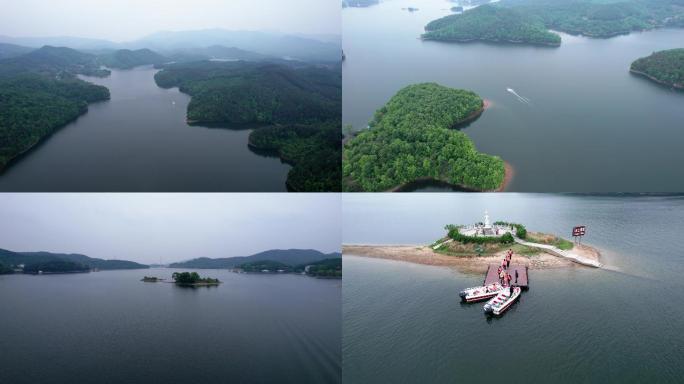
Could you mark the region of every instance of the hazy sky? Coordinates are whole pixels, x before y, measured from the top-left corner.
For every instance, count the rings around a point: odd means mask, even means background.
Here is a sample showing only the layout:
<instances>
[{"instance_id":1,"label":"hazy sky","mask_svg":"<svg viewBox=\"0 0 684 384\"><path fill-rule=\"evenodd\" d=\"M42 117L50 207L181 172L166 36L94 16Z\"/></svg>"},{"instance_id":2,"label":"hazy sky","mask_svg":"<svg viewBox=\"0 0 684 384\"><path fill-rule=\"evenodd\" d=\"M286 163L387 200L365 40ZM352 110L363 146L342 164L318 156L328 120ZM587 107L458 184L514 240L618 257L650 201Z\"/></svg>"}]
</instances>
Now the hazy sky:
<instances>
[{"instance_id":1,"label":"hazy sky","mask_svg":"<svg viewBox=\"0 0 684 384\"><path fill-rule=\"evenodd\" d=\"M35 0L0 0L0 35L19 37L72 36L107 39L119 42L133 40L161 30L190 30L216 28L235 30L265 30L292 33L321 34L341 34L341 4L339 0L148 0L61 0L57 1Z\"/></svg>"},{"instance_id":2,"label":"hazy sky","mask_svg":"<svg viewBox=\"0 0 684 384\"><path fill-rule=\"evenodd\" d=\"M246 256L269 249L309 248L327 252L339 251L341 242L341 198L339 194L285 194L281 193L223 194L105 194L22 194L2 193L0 197L0 248L16 251L47 251L63 253L80 253L106 259L118 258L146 263L157 263L160 257L165 263L199 257L217 257Z\"/></svg>"}]
</instances>

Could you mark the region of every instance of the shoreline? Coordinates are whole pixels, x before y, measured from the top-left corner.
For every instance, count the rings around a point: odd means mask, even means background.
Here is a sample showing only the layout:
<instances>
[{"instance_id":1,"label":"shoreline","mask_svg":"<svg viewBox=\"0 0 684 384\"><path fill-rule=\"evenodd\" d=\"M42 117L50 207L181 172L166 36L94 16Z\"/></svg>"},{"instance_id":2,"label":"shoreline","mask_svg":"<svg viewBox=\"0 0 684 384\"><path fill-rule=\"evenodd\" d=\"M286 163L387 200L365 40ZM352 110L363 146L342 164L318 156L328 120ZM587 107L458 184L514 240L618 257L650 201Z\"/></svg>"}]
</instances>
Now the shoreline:
<instances>
[{"instance_id":1,"label":"shoreline","mask_svg":"<svg viewBox=\"0 0 684 384\"><path fill-rule=\"evenodd\" d=\"M460 44L479 43L495 44L516 45L526 45L539 47L556 48L561 46L561 43L556 44L554 43L532 42L509 40L499 40L478 38L468 39L438 39L421 36L418 38L423 41L431 41L447 43L456 43Z\"/></svg>"},{"instance_id":2,"label":"shoreline","mask_svg":"<svg viewBox=\"0 0 684 384\"><path fill-rule=\"evenodd\" d=\"M675 90L680 91L684 91L684 84L672 84L664 82L644 72L636 70L630 68L629 71L631 74L645 78L659 85Z\"/></svg>"},{"instance_id":3,"label":"shoreline","mask_svg":"<svg viewBox=\"0 0 684 384\"><path fill-rule=\"evenodd\" d=\"M435 252L430 245L379 245L357 244L342 244L342 255L384 259L426 265L454 268L462 272L485 273L490 264L499 264L506 251L484 256L452 256ZM525 256L515 253L511 262L513 264L526 265L529 269L540 270L575 267L586 268L592 268L542 251L535 255ZM573 248L574 252L579 252L586 257L598 259L600 255L600 250L584 244Z\"/></svg>"},{"instance_id":4,"label":"shoreline","mask_svg":"<svg viewBox=\"0 0 684 384\"><path fill-rule=\"evenodd\" d=\"M430 177L421 177L406 183L401 184L383 192L406 192L405 190L410 188L411 186L426 182L433 182L450 187L455 190L465 192L504 192L512 180L515 174L515 170L511 164L505 161L504 162L504 177L499 187L491 190L481 190L472 188L458 184L453 184L443 180Z\"/></svg>"}]
</instances>

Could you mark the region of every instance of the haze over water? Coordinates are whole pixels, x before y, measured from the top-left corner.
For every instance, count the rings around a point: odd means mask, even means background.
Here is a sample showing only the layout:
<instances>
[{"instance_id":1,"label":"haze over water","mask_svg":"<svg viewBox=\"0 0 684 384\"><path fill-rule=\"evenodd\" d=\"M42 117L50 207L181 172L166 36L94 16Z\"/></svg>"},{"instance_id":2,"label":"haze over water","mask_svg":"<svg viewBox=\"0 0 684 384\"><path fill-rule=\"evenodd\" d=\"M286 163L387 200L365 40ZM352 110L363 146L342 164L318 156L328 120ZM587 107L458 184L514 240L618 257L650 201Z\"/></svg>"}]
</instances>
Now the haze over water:
<instances>
[{"instance_id":1,"label":"haze over water","mask_svg":"<svg viewBox=\"0 0 684 384\"><path fill-rule=\"evenodd\" d=\"M106 78L81 77L85 80L108 87L112 100L89 105L89 111L75 121L60 129L13 164L0 174L0 191L162 191L166 192L187 191L286 191L285 183L290 166L281 162L279 158L257 155L248 148L248 139L251 129L210 128L199 126L189 126L185 120L190 96L180 93L177 88L163 89L157 86L153 78L157 70L150 67L139 67L132 70L112 70L111 76Z\"/></svg>"},{"instance_id":2,"label":"haze over water","mask_svg":"<svg viewBox=\"0 0 684 384\"><path fill-rule=\"evenodd\" d=\"M457 293L462 289L482 284L483 274L467 274L451 269L344 255L343 312L343 354L345 383L385 382L490 382L502 379L533 382L646 382L679 383L684 371L680 361L683 344L681 293L684 288L684 256L681 251L680 231L684 224L684 198L680 196L595 196L520 194L405 194L378 197L366 194L344 196L343 243L406 244L428 244L443 235L445 223L466 224L481 221L486 208L492 220L505 220L524 223L529 230L546 232L569 238L572 226L583 224L588 227L584 242L602 250L601 260L609 269L578 267L530 271L530 288L502 318L489 321L484 317L481 304L461 304Z\"/></svg>"},{"instance_id":3,"label":"haze over water","mask_svg":"<svg viewBox=\"0 0 684 384\"><path fill-rule=\"evenodd\" d=\"M440 0L411 1L397 0L366 8L347 8L343 10L343 46L346 57L343 67L343 123L353 125L356 130L365 128L376 110L382 106L400 89L413 83L434 82L450 87L470 89L492 102L492 106L476 121L464 129L481 152L501 156L515 168L515 176L508 189L512 191L602 192L631 191L680 192L684 187L680 164L684 163L684 152L680 149L684 141L684 92L674 92L628 73L631 62L655 51L680 47L684 38L683 29L658 30L607 39L592 39L562 34L562 45L558 48L535 47L478 43L463 44L421 41L419 37L428 22L451 13L452 3ZM507 88L530 100L529 104L517 99ZM401 9L410 6L420 8L415 13Z\"/></svg>"}]
</instances>

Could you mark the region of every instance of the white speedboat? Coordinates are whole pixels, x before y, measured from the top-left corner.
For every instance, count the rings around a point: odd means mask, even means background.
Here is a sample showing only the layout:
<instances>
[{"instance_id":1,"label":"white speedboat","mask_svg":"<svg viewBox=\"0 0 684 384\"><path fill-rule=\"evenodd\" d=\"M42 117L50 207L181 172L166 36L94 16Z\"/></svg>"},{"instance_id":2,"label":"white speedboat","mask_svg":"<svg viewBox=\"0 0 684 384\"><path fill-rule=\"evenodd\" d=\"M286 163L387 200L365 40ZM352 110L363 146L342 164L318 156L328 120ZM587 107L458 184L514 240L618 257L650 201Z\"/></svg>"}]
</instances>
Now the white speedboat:
<instances>
[{"instance_id":1,"label":"white speedboat","mask_svg":"<svg viewBox=\"0 0 684 384\"><path fill-rule=\"evenodd\" d=\"M498 316L503 314L519 297L521 293L521 287L515 287L511 288L505 288L494 297L490 300L484 305L484 310L485 314L490 315Z\"/></svg>"},{"instance_id":2,"label":"white speedboat","mask_svg":"<svg viewBox=\"0 0 684 384\"><path fill-rule=\"evenodd\" d=\"M463 301L468 302L475 302L484 300L489 299L495 296L501 292L504 288L500 283L496 282L485 286L483 286L468 288L460 292L459 295Z\"/></svg>"}]
</instances>

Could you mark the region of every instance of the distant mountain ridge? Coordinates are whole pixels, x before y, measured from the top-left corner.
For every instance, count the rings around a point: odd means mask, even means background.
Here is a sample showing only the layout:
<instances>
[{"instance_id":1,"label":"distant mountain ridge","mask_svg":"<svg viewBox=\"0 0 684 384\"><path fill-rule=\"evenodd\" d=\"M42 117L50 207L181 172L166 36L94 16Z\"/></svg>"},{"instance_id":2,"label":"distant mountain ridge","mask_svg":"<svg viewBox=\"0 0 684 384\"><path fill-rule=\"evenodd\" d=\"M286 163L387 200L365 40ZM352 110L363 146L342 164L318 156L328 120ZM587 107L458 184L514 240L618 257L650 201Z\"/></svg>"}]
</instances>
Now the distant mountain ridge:
<instances>
[{"instance_id":1,"label":"distant mountain ridge","mask_svg":"<svg viewBox=\"0 0 684 384\"><path fill-rule=\"evenodd\" d=\"M205 30L177 31L164 31L155 33L133 41L119 43L105 40L74 37L22 37L0 36L0 42L34 48L42 47L46 45L67 47L80 50L117 50L124 49L135 50L147 48L164 55L169 55L174 51L215 46L232 47L268 56L285 57L308 61L339 61L341 57L341 38L337 38L333 35L317 35L286 34L256 31L237 31L221 29L209 29Z\"/></svg>"},{"instance_id":2,"label":"distant mountain ridge","mask_svg":"<svg viewBox=\"0 0 684 384\"><path fill-rule=\"evenodd\" d=\"M110 68L127 69L131 69L138 66L145 65L155 65L162 64L171 60L169 58L151 50L146 48L144 49L133 50L125 49L117 50L111 53L98 56L98 62Z\"/></svg>"},{"instance_id":3,"label":"distant mountain ridge","mask_svg":"<svg viewBox=\"0 0 684 384\"><path fill-rule=\"evenodd\" d=\"M0 60L14 57L22 55L31 52L35 48L26 47L18 45L5 43L0 43Z\"/></svg>"},{"instance_id":4,"label":"distant mountain ridge","mask_svg":"<svg viewBox=\"0 0 684 384\"><path fill-rule=\"evenodd\" d=\"M327 259L340 258L342 257L341 253L335 252L326 254L317 250L309 249L292 249L282 250L276 249L262 252L249 256L240 256L214 259L205 257L193 259L187 261L169 264L169 267L176 268L220 269L232 268L245 263L260 261L274 261L293 266L316 262Z\"/></svg>"},{"instance_id":5,"label":"distant mountain ridge","mask_svg":"<svg viewBox=\"0 0 684 384\"><path fill-rule=\"evenodd\" d=\"M82 264L94 269L106 270L129 269L146 269L150 266L130 261L122 260L108 260L96 258L92 258L81 254L68 254L44 252L15 252L4 249L0 249L0 263L7 266L23 264L27 265L39 263L45 263L55 261L67 261Z\"/></svg>"}]
</instances>

